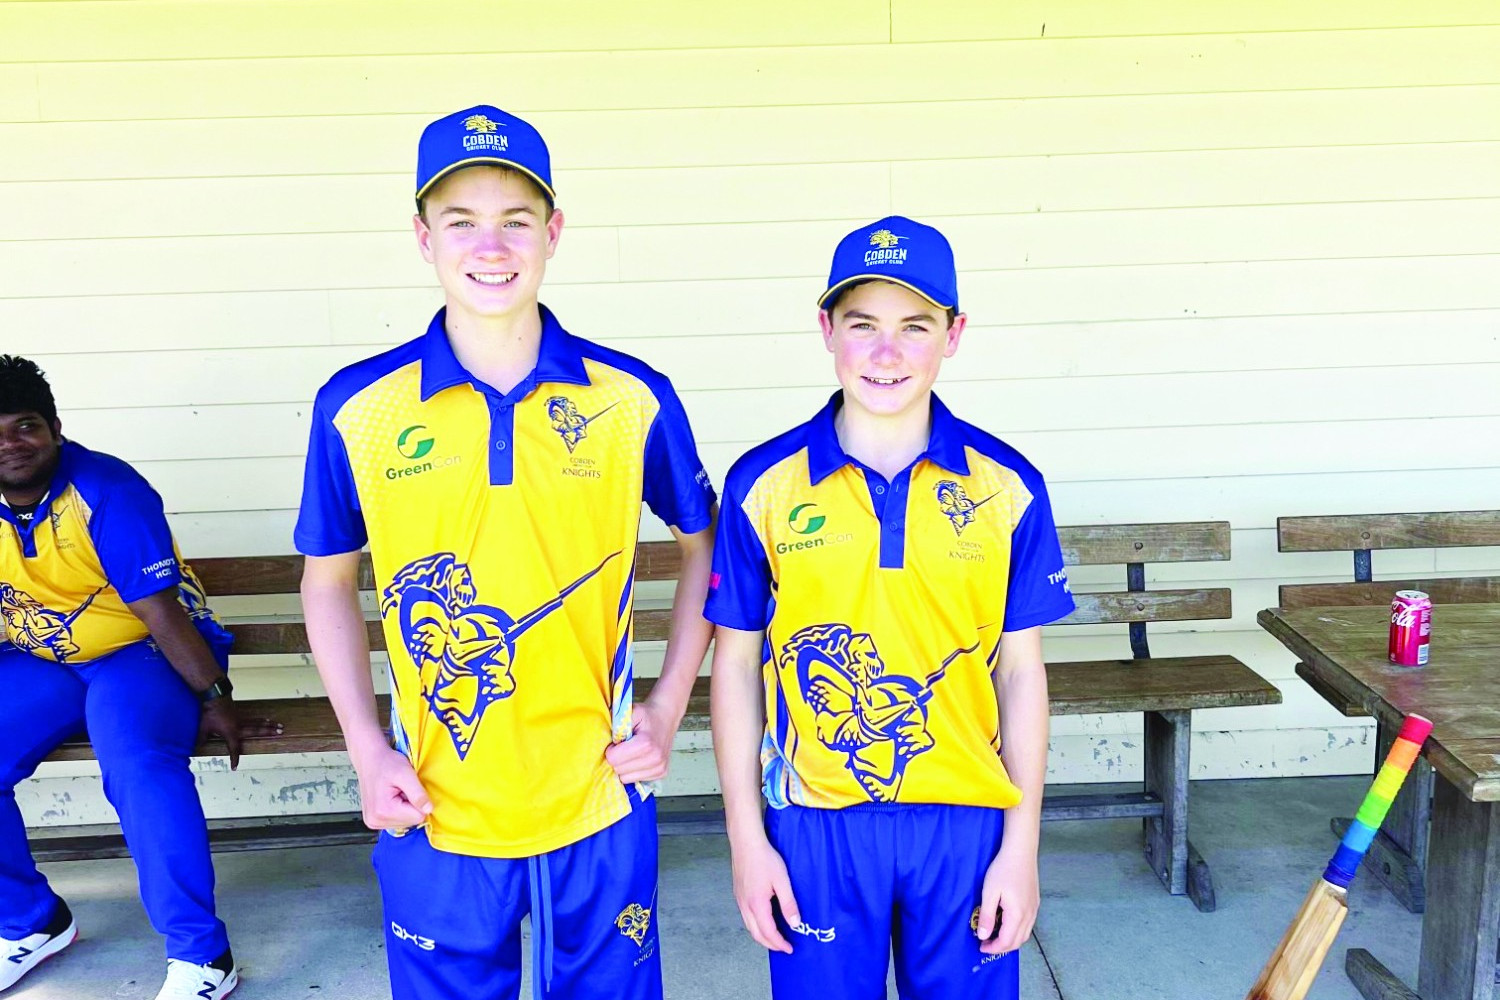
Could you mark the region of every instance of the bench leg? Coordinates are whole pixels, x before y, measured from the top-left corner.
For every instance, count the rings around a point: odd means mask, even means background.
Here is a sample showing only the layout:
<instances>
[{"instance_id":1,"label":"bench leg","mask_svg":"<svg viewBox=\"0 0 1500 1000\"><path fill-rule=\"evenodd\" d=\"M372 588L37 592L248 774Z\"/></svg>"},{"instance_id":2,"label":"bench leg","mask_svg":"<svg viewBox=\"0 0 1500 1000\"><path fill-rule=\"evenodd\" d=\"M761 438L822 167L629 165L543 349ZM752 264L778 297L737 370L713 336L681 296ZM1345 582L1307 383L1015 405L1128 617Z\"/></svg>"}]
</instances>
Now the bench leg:
<instances>
[{"instance_id":1,"label":"bench leg","mask_svg":"<svg viewBox=\"0 0 1500 1000\"><path fill-rule=\"evenodd\" d=\"M1210 872L1207 865L1188 842L1188 791L1191 733L1190 712L1185 710L1145 713L1144 764L1144 791L1158 797L1164 806L1162 816L1143 819L1146 861L1172 895L1189 895L1201 911L1212 911L1216 905Z\"/></svg>"},{"instance_id":2,"label":"bench leg","mask_svg":"<svg viewBox=\"0 0 1500 1000\"><path fill-rule=\"evenodd\" d=\"M1427 893L1425 872L1430 828L1433 787L1433 771L1425 759L1419 757L1395 798L1381 829L1363 861L1362 870L1388 888L1410 913L1424 913ZM1377 761L1384 760L1399 731L1380 722L1377 729ZM1350 823L1349 817L1333 819L1331 826L1335 835L1342 838Z\"/></svg>"}]
</instances>

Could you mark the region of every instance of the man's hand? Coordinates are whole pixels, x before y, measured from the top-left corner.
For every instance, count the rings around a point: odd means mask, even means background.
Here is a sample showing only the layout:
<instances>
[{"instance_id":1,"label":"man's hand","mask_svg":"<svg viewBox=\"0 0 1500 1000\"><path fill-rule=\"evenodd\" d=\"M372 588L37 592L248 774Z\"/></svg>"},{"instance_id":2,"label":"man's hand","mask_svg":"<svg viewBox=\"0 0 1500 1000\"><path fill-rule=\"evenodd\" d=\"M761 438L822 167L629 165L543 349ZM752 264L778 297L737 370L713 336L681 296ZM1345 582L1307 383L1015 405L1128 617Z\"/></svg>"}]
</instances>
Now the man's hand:
<instances>
[{"instance_id":1,"label":"man's hand","mask_svg":"<svg viewBox=\"0 0 1500 1000\"><path fill-rule=\"evenodd\" d=\"M732 868L734 891L744 925L755 941L770 950L791 954L792 946L782 934L775 920L772 899L776 901L787 924L794 927L801 924L800 912L791 888L788 871L783 858L762 835L748 844L732 845Z\"/></svg>"},{"instance_id":2,"label":"man's hand","mask_svg":"<svg viewBox=\"0 0 1500 1000\"><path fill-rule=\"evenodd\" d=\"M658 780L667 774L674 738L681 718L672 718L649 699L633 706L633 733L631 737L607 748L605 758L623 783Z\"/></svg>"},{"instance_id":3,"label":"man's hand","mask_svg":"<svg viewBox=\"0 0 1500 1000\"><path fill-rule=\"evenodd\" d=\"M977 932L982 953L995 955L1004 954L1017 949L1030 937L1039 908L1039 881L1037 859L1035 851L1015 850L1008 852L1004 844L986 871L982 889ZM999 934L995 935L997 910L1001 911Z\"/></svg>"},{"instance_id":4,"label":"man's hand","mask_svg":"<svg viewBox=\"0 0 1500 1000\"><path fill-rule=\"evenodd\" d=\"M381 747L368 756L354 762L358 778L363 820L370 829L402 832L422 825L431 813L433 806L415 771L405 755L389 747Z\"/></svg>"},{"instance_id":5,"label":"man's hand","mask_svg":"<svg viewBox=\"0 0 1500 1000\"><path fill-rule=\"evenodd\" d=\"M204 743L211 737L218 737L227 744L231 770L237 769L242 747L242 728L231 696L223 695L203 704L200 717L199 744Z\"/></svg>"}]
</instances>

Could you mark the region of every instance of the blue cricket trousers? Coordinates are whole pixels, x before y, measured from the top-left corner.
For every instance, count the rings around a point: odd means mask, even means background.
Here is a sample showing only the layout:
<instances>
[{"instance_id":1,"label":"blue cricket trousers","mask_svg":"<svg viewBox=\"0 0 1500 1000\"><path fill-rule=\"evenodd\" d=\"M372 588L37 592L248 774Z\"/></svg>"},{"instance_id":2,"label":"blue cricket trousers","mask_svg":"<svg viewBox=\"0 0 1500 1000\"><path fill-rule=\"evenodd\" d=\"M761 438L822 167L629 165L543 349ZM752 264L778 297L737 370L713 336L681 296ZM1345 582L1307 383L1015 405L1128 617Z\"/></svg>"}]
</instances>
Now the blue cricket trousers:
<instances>
[{"instance_id":1,"label":"blue cricket trousers","mask_svg":"<svg viewBox=\"0 0 1500 1000\"><path fill-rule=\"evenodd\" d=\"M199 733L200 709L197 697L150 642L144 640L87 663L61 665L8 646L0 647L0 840L0 935L15 940L40 930L52 917L57 899L32 858L14 790L56 746L86 728L102 771L105 794L119 815L124 836L138 870L142 900L153 927L167 939L167 957L202 964L218 958L228 947L226 929L214 912L214 881L205 818L188 762Z\"/></svg>"}]
</instances>

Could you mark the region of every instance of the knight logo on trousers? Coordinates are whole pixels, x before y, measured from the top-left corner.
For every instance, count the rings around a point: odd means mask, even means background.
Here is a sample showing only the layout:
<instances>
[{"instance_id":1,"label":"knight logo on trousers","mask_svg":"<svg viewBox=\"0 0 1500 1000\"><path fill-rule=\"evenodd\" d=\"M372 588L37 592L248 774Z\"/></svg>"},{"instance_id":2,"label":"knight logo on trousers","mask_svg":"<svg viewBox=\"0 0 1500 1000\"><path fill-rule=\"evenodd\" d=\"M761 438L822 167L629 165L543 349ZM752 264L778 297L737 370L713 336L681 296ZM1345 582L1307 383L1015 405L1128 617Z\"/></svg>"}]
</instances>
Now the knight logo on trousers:
<instances>
[{"instance_id":1,"label":"knight logo on trousers","mask_svg":"<svg viewBox=\"0 0 1500 1000\"><path fill-rule=\"evenodd\" d=\"M637 946L642 946L650 927L652 910L637 903L631 903L620 912L615 921L615 925L621 934L635 942Z\"/></svg>"},{"instance_id":2,"label":"knight logo on trousers","mask_svg":"<svg viewBox=\"0 0 1500 1000\"><path fill-rule=\"evenodd\" d=\"M873 232L870 237L870 245L876 248L866 252L863 263L867 266L884 263L904 264L907 256L907 250L898 246L899 242L910 237L899 236L886 229L881 229Z\"/></svg>"},{"instance_id":3,"label":"knight logo on trousers","mask_svg":"<svg viewBox=\"0 0 1500 1000\"><path fill-rule=\"evenodd\" d=\"M464 127L468 133L463 138L463 147L468 153L480 150L504 152L508 146L508 138L497 131L501 124L482 114L474 114L464 120Z\"/></svg>"}]
</instances>

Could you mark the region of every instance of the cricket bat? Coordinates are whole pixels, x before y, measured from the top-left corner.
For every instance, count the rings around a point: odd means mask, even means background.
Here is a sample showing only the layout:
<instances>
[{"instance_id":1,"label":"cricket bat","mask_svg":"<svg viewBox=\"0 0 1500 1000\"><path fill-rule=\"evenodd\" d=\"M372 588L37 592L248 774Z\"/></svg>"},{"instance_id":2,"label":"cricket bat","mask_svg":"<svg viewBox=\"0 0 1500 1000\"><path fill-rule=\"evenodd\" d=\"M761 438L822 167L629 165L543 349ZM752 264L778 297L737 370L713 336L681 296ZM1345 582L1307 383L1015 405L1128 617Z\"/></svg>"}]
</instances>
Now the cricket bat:
<instances>
[{"instance_id":1,"label":"cricket bat","mask_svg":"<svg viewBox=\"0 0 1500 1000\"><path fill-rule=\"evenodd\" d=\"M1347 889L1433 725L1429 720L1416 715L1408 715L1359 810L1321 878L1313 886L1245 1000L1303 1000L1348 912Z\"/></svg>"}]
</instances>

